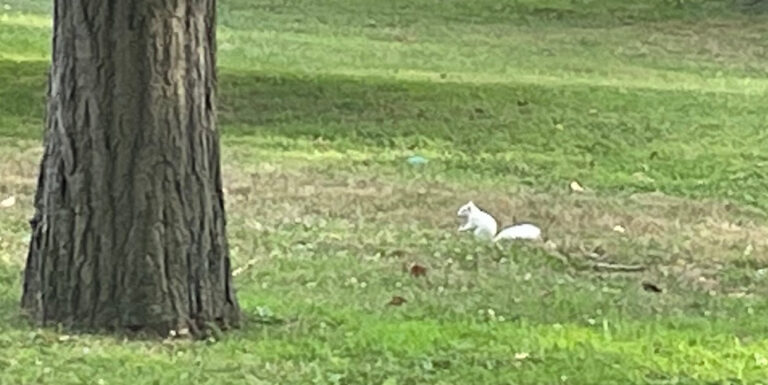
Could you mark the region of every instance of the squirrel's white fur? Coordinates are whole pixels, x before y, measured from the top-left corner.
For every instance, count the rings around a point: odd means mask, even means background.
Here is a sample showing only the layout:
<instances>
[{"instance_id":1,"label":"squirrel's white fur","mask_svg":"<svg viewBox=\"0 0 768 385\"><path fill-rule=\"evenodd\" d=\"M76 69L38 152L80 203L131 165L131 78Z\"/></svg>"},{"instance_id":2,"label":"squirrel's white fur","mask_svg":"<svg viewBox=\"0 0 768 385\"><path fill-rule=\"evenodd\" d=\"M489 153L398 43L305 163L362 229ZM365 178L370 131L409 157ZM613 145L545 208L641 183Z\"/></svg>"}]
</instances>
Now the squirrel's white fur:
<instances>
[{"instance_id":1,"label":"squirrel's white fur","mask_svg":"<svg viewBox=\"0 0 768 385\"><path fill-rule=\"evenodd\" d=\"M497 233L498 226L496 220L489 214L476 206L472 201L470 201L458 209L457 215L461 218L465 218L466 222L459 227L458 231L462 232L472 230L475 236L479 238L488 239L494 242L501 240L524 239L541 239L541 229L533 224L527 223L523 223L510 226L503 229Z\"/></svg>"},{"instance_id":2,"label":"squirrel's white fur","mask_svg":"<svg viewBox=\"0 0 768 385\"><path fill-rule=\"evenodd\" d=\"M459 208L457 215L467 220L463 225L459 227L458 231L461 232L472 230L475 235L480 238L492 239L497 233L497 222L492 216L479 208L471 201Z\"/></svg>"},{"instance_id":3,"label":"squirrel's white fur","mask_svg":"<svg viewBox=\"0 0 768 385\"><path fill-rule=\"evenodd\" d=\"M541 239L541 229L537 226L533 224L529 223L521 223L519 224L513 225L503 229L494 237L494 241L506 239Z\"/></svg>"}]
</instances>

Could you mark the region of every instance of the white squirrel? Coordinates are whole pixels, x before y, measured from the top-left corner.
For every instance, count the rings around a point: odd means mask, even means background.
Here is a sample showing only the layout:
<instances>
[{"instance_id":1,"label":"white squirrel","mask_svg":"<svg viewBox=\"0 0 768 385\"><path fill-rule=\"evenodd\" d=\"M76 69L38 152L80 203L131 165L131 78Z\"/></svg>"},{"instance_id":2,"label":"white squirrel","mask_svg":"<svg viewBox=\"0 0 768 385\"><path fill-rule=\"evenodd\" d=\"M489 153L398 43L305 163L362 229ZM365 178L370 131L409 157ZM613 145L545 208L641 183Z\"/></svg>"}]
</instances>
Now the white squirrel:
<instances>
[{"instance_id":1,"label":"white squirrel","mask_svg":"<svg viewBox=\"0 0 768 385\"><path fill-rule=\"evenodd\" d=\"M535 240L541 239L541 229L536 225L529 223L521 223L510 226L503 229L497 233L498 226L496 221L492 216L475 205L472 200L458 209L457 215L461 218L465 218L466 222L459 227L458 231L461 232L472 230L476 237L485 239L489 239L495 242L502 240L524 239Z\"/></svg>"}]
</instances>

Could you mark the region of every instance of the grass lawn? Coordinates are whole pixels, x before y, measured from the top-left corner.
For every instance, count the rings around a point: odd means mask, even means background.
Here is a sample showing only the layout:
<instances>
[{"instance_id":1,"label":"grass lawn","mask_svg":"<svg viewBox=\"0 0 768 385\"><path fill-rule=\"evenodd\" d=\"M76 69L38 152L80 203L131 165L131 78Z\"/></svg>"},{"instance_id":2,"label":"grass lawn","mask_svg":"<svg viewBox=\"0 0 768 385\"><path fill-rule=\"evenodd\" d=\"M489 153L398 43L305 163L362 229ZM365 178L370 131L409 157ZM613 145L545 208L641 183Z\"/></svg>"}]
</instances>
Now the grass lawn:
<instances>
[{"instance_id":1,"label":"grass lawn","mask_svg":"<svg viewBox=\"0 0 768 385\"><path fill-rule=\"evenodd\" d=\"M247 321L243 328L204 342L144 341L34 329L19 316L18 302L41 145L50 39L51 0L3 0L0 4L0 200L14 195L17 204L0 210L0 385L9 384L686 384L768 384L768 129L768 17L725 1L459 0L219 0L220 127L222 132L229 229L238 293ZM540 223L549 242L489 245L457 232L456 209L471 198L506 224L518 219ZM641 272L615 272L596 269L600 263L640 265ZM407 270L414 262L427 268L426 276L414 277ZM430 160L417 168L404 161L415 153ZM574 179L586 188L578 194L567 188ZM394 295L407 300L399 306L387 305ZM649 282L663 289L661 294L647 288Z\"/></svg>"}]
</instances>

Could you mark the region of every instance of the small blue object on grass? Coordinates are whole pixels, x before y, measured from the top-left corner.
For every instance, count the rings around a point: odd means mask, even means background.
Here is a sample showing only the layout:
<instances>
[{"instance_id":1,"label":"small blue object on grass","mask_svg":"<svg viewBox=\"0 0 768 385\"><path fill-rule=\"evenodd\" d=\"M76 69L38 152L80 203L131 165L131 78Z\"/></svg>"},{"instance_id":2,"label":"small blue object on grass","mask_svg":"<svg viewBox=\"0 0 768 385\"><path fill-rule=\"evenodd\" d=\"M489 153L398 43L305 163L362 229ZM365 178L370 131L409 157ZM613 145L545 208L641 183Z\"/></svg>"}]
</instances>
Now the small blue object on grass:
<instances>
[{"instance_id":1,"label":"small blue object on grass","mask_svg":"<svg viewBox=\"0 0 768 385\"><path fill-rule=\"evenodd\" d=\"M427 159L421 156L415 155L408 158L407 157L407 162L411 165L422 165L427 163L428 161Z\"/></svg>"}]
</instances>

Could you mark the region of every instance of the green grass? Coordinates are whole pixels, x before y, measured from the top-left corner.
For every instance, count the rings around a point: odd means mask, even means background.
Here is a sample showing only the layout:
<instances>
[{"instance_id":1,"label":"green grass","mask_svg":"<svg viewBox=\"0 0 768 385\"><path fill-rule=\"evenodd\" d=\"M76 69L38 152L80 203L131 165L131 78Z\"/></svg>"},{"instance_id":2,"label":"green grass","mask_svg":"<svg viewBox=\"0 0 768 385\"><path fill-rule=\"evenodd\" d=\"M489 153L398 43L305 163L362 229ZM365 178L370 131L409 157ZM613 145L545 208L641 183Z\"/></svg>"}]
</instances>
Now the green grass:
<instances>
[{"instance_id":1,"label":"green grass","mask_svg":"<svg viewBox=\"0 0 768 385\"><path fill-rule=\"evenodd\" d=\"M532 1L221 0L219 6L220 111L230 239L235 268L248 267L235 278L247 320L243 328L204 342L124 340L114 336L68 335L66 331L36 330L19 317L17 305L38 163L50 42L50 1L4 0L0 9L0 197L17 196L17 205L0 211L0 384L249 383L308 384L768 384L768 269L768 242L765 107L768 103L767 17L725 1ZM455 209L471 198L509 224L514 219L539 221L558 253L541 244L492 247L456 234ZM647 266L642 273L605 273L588 268L594 260ZM406 272L412 262L428 267L427 277L414 278ZM430 159L425 167L410 167L404 159L418 153ZM574 195L566 186L577 179L588 191ZM643 291L644 280L662 286L664 294ZM407 299L402 306L386 306L393 295Z\"/></svg>"}]
</instances>

